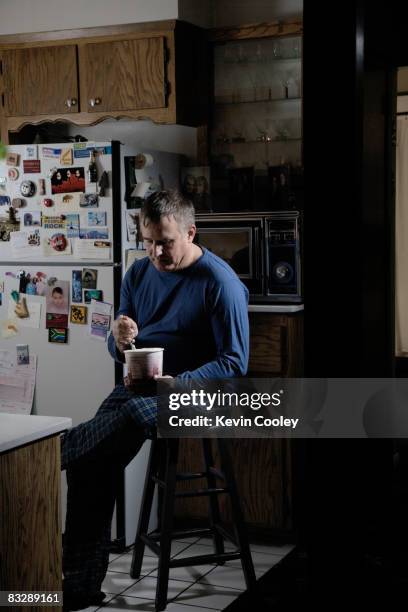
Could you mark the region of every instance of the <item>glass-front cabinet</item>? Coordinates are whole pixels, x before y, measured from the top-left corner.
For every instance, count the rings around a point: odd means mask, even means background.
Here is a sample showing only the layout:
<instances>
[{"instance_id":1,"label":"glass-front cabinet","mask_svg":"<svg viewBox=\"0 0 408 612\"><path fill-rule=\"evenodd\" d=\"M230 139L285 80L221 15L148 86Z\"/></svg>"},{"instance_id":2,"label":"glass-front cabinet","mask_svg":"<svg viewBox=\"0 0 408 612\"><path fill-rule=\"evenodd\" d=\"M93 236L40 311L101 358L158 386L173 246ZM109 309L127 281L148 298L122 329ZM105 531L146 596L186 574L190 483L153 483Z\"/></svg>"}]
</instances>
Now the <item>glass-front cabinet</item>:
<instances>
[{"instance_id":1,"label":"glass-front cabinet","mask_svg":"<svg viewBox=\"0 0 408 612\"><path fill-rule=\"evenodd\" d=\"M212 205L214 211L266 211L302 208L302 34L301 23L294 29L292 23L291 33L285 35L285 28L281 27L282 33L272 36L262 36L263 32L260 28L254 28L252 37L242 37L235 31L236 39L214 41L214 90L212 120L210 133Z\"/></svg>"}]
</instances>

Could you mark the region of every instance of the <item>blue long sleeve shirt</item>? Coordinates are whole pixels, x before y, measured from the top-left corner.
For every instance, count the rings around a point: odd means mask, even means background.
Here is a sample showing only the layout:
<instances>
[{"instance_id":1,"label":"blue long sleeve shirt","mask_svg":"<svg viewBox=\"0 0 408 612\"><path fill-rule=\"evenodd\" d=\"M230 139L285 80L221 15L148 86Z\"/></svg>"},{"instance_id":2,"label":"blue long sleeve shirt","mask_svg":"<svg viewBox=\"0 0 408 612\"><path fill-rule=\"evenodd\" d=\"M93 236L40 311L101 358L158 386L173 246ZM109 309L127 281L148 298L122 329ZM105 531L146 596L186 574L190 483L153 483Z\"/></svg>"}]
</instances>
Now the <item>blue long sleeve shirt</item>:
<instances>
[{"instance_id":1,"label":"blue long sleeve shirt","mask_svg":"<svg viewBox=\"0 0 408 612\"><path fill-rule=\"evenodd\" d=\"M171 272L159 272L147 257L134 262L127 272L122 282L120 305L117 315L127 315L137 323L139 331L135 341L136 347L164 347L163 373L182 378L226 378L244 375L247 371L249 348L248 292L235 273L224 261L203 247L203 255L190 266L182 270ZM112 333L108 341L109 352L117 360L123 362L123 355L116 347Z\"/></svg>"}]
</instances>

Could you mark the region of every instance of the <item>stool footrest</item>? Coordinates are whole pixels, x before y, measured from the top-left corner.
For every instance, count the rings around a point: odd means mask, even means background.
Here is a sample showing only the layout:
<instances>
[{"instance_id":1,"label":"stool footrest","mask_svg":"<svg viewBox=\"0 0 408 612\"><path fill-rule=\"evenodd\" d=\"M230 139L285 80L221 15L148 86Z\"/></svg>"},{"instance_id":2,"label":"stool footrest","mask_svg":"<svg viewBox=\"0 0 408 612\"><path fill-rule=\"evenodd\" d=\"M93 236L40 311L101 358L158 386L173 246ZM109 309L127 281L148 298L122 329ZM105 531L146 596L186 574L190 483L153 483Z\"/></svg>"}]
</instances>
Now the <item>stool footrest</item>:
<instances>
[{"instance_id":1,"label":"stool footrest","mask_svg":"<svg viewBox=\"0 0 408 612\"><path fill-rule=\"evenodd\" d=\"M176 559L170 559L169 564L170 568L182 567L194 565L210 564L228 561L242 558L240 552L229 552L218 554L214 553L205 555L201 555Z\"/></svg>"},{"instance_id":2,"label":"stool footrest","mask_svg":"<svg viewBox=\"0 0 408 612\"><path fill-rule=\"evenodd\" d=\"M190 480L195 479L204 478L208 475L207 474L204 470L203 472L189 473L178 473L175 480L179 481Z\"/></svg>"},{"instance_id":3,"label":"stool footrest","mask_svg":"<svg viewBox=\"0 0 408 612\"><path fill-rule=\"evenodd\" d=\"M195 528L175 531L171 532L171 539L174 540L179 538L182 539L189 537L200 537L208 535L212 535L213 531L210 526L206 528ZM154 541L158 540L162 537L160 532L152 532L146 535Z\"/></svg>"},{"instance_id":4,"label":"stool footrest","mask_svg":"<svg viewBox=\"0 0 408 612\"><path fill-rule=\"evenodd\" d=\"M153 552L157 555L161 554L160 553L160 546L153 541L148 535L144 534L140 534L140 538L150 549Z\"/></svg>"},{"instance_id":5,"label":"stool footrest","mask_svg":"<svg viewBox=\"0 0 408 612\"><path fill-rule=\"evenodd\" d=\"M216 495L229 492L228 488L224 487L225 488L219 488L199 489L191 491L180 491L175 493L175 497L184 497L182 498L190 497L194 497L210 495Z\"/></svg>"}]
</instances>

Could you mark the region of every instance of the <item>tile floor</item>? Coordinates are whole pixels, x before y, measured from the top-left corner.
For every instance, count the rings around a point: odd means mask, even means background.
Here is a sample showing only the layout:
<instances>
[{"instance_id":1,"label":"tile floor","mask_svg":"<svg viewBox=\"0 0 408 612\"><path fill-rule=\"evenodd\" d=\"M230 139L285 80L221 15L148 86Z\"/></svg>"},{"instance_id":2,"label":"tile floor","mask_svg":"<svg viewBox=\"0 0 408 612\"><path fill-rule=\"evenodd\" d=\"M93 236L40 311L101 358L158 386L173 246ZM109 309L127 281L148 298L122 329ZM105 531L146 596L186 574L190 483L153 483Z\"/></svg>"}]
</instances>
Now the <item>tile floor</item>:
<instances>
[{"instance_id":1,"label":"tile floor","mask_svg":"<svg viewBox=\"0 0 408 612\"><path fill-rule=\"evenodd\" d=\"M244 578L239 560L227 561L224 566L208 565L170 569L168 597L169 601L166 612L205 612L223 610L236 599L245 588ZM128 552L111 556L108 573L102 587L107 596L102 607L88 607L86 612L93 612L98 609L112 612L128 610L138 612L154 612L154 605L157 571L157 556L146 548L141 577L135 581L129 575L132 553ZM256 573L258 578L275 565L294 547L290 545L276 546L251 545L251 549ZM207 554L212 543L208 538L174 541L172 545L172 556L177 557ZM233 548L227 545L226 549Z\"/></svg>"}]
</instances>

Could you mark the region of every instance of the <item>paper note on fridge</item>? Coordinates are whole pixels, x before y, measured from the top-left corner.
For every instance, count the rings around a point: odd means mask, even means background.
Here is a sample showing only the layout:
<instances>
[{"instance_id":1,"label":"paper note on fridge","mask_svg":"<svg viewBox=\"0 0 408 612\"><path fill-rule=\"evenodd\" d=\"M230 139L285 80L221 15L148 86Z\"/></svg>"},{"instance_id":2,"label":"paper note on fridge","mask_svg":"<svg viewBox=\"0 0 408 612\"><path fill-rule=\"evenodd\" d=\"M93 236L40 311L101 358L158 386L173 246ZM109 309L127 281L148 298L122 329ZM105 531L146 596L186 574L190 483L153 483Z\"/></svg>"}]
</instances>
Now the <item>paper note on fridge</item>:
<instances>
[{"instance_id":1,"label":"paper note on fridge","mask_svg":"<svg viewBox=\"0 0 408 612\"><path fill-rule=\"evenodd\" d=\"M110 260L110 242L105 240L83 239L74 239L73 242L74 245L73 250L74 257L78 259L91 259Z\"/></svg>"},{"instance_id":2,"label":"paper note on fridge","mask_svg":"<svg viewBox=\"0 0 408 612\"><path fill-rule=\"evenodd\" d=\"M36 298L41 301L34 301L26 299L26 304L29 315L28 317L21 318L17 317L15 313L16 303L13 299L9 299L8 306L8 319L16 321L18 327L23 327L38 328L40 327L42 302L44 302L45 298Z\"/></svg>"},{"instance_id":3,"label":"paper note on fridge","mask_svg":"<svg viewBox=\"0 0 408 612\"><path fill-rule=\"evenodd\" d=\"M0 412L20 414L31 414L36 378L37 355L30 355L30 359L29 364L23 365L17 365L11 350L7 356L5 351L2 351L2 366L0 369Z\"/></svg>"}]
</instances>

